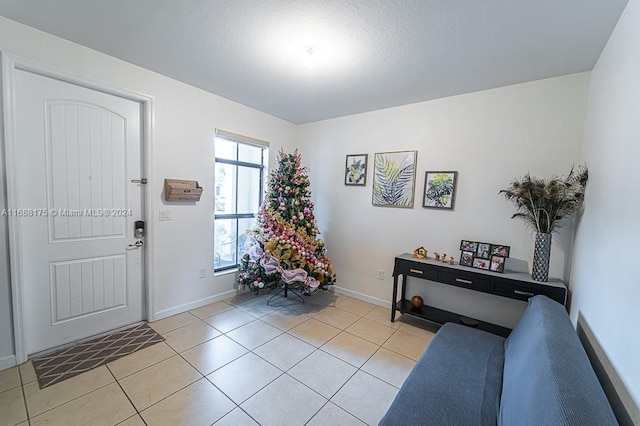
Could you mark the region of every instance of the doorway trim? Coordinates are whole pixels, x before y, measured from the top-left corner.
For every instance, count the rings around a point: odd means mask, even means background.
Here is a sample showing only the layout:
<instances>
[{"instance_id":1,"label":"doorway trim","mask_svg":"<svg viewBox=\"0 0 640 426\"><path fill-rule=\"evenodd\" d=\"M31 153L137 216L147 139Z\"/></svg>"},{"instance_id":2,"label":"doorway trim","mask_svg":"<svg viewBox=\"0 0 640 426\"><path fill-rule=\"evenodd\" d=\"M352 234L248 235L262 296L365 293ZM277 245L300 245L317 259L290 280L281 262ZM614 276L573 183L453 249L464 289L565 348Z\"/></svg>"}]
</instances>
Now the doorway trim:
<instances>
[{"instance_id":1,"label":"doorway trim","mask_svg":"<svg viewBox=\"0 0 640 426\"><path fill-rule=\"evenodd\" d=\"M25 71L138 102L142 107L141 125L142 135L142 153L144 172L148 182L143 200L146 229L145 259L143 274L143 283L144 317L150 321L154 319L154 269L154 246L152 214L155 210L152 159L154 116L153 109L154 97L145 94L116 87L72 74L66 71L2 51L1 57L2 67L2 99L3 123L7 209L17 208L17 183L15 177L16 170L14 149L15 143L15 96L14 75L17 70ZM27 358L24 336L23 300L22 293L23 286L22 261L20 254L20 226L17 217L8 216L10 286L12 295L11 300L13 320L13 336L16 365L25 362Z\"/></svg>"}]
</instances>

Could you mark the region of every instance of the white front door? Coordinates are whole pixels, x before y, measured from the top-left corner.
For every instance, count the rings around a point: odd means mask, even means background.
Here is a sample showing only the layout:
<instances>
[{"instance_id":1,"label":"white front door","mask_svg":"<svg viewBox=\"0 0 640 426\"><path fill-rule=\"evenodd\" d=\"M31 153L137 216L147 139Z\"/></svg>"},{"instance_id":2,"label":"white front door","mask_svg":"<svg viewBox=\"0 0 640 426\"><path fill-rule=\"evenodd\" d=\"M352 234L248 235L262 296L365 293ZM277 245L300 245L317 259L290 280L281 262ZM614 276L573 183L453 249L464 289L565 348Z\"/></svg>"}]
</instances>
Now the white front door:
<instances>
[{"instance_id":1,"label":"white front door","mask_svg":"<svg viewBox=\"0 0 640 426\"><path fill-rule=\"evenodd\" d=\"M124 98L23 70L16 70L14 74L14 136L13 140L14 178L17 201L7 213L18 217L20 265L22 281L22 314L26 354L31 354L135 322L143 320L143 248L134 245L134 222L143 219L143 185L130 182L141 177L142 161L141 104Z\"/></svg>"}]
</instances>

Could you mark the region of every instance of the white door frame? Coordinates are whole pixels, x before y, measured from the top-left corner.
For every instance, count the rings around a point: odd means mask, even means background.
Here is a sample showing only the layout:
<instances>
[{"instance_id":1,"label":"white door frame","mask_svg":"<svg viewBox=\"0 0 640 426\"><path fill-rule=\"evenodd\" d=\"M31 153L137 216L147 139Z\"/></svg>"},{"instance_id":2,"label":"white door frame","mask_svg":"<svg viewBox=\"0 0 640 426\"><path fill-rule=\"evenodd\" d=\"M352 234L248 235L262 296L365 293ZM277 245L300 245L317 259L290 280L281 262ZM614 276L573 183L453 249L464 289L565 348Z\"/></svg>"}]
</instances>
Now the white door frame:
<instances>
[{"instance_id":1,"label":"white door frame","mask_svg":"<svg viewBox=\"0 0 640 426\"><path fill-rule=\"evenodd\" d=\"M149 321L154 320L154 272L152 266L154 262L153 225L151 212L155 211L152 159L153 104L154 98L144 94L115 87L74 75L65 71L2 51L2 92L4 128L4 141L7 194L7 209L17 208L17 191L15 155L14 148L15 142L15 103L14 74L16 70L23 70L120 97L140 103L142 107L141 127L144 170L148 182L143 202L146 236L143 287L143 298L147 312L142 312ZM28 360L24 340L23 296L22 261L20 254L20 224L17 217L8 216L9 245L14 344L16 363L19 364Z\"/></svg>"}]
</instances>

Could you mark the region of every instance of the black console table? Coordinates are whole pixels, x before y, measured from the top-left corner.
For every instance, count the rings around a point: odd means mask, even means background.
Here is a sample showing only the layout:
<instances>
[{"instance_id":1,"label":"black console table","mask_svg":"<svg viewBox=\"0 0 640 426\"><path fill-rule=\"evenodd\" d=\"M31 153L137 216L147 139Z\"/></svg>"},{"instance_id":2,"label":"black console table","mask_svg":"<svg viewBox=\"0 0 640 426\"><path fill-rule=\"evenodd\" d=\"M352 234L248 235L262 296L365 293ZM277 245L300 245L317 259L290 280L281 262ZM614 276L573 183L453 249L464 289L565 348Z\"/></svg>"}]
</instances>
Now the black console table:
<instances>
[{"instance_id":1,"label":"black console table","mask_svg":"<svg viewBox=\"0 0 640 426\"><path fill-rule=\"evenodd\" d=\"M532 280L528 274L506 271L502 274L458 265L452 265L429 259L415 259L411 254L406 253L396 257L393 274L394 279L391 315L391 321L394 321L396 311L440 324L448 322L453 322L471 325L483 330L507 337L512 329L469 318L425 304L420 308L414 308L406 297L406 278L410 276L445 284L524 301L535 295L542 294L560 303L566 307L567 297L567 290L563 282L557 279L551 279L546 284ZM397 300L398 279L401 275L401 299Z\"/></svg>"}]
</instances>

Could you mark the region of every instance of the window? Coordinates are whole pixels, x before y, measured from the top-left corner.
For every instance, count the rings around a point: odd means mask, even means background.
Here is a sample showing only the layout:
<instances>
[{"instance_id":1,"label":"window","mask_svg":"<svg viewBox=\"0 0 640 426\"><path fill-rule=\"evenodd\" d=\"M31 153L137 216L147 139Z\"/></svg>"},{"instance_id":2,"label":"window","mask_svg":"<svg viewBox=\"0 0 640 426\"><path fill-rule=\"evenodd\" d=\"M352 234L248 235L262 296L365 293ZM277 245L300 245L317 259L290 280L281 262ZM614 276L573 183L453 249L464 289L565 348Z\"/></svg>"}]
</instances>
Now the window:
<instances>
[{"instance_id":1,"label":"window","mask_svg":"<svg viewBox=\"0 0 640 426\"><path fill-rule=\"evenodd\" d=\"M214 272L236 268L243 252L246 235L245 231L253 225L254 218L263 199L263 186L265 175L265 165L267 158L268 143L216 129L215 148L215 185L214 208Z\"/></svg>"}]
</instances>

